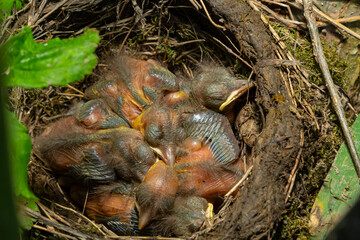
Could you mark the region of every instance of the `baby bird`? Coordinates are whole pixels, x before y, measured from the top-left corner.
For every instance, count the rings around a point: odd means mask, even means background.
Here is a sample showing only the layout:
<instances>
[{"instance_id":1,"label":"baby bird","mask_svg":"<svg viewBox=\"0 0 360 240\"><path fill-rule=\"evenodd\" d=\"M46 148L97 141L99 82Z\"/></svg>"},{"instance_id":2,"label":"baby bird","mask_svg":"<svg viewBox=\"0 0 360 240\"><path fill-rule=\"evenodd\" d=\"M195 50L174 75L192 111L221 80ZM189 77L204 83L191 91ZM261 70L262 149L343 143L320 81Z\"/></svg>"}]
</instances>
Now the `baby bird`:
<instances>
[{"instance_id":1,"label":"baby bird","mask_svg":"<svg viewBox=\"0 0 360 240\"><path fill-rule=\"evenodd\" d=\"M70 111L70 115L73 111L75 117L85 128L92 129L106 129L118 127L122 126L126 127L130 127L126 121L122 118L115 114L107 104L103 100L99 99L95 99L84 103L82 102L74 106L74 108Z\"/></svg>"},{"instance_id":2,"label":"baby bird","mask_svg":"<svg viewBox=\"0 0 360 240\"><path fill-rule=\"evenodd\" d=\"M195 163L180 163L175 165L175 170L177 174L179 181L179 188L178 190L179 194L188 196L189 195L193 195L205 198L207 200L212 203L217 203L222 200L223 196L230 191L233 186L240 180L241 175L223 165L213 162L199 162Z\"/></svg>"},{"instance_id":3,"label":"baby bird","mask_svg":"<svg viewBox=\"0 0 360 240\"><path fill-rule=\"evenodd\" d=\"M173 208L160 218L158 218L149 223L144 229L140 231L140 235L163 236L189 236L201 227L204 222L208 216L208 202L204 198L193 196L176 196Z\"/></svg>"},{"instance_id":4,"label":"baby bird","mask_svg":"<svg viewBox=\"0 0 360 240\"><path fill-rule=\"evenodd\" d=\"M210 144L196 143L196 147L185 155L178 158L174 167L174 169L177 174L179 183L178 194L186 196L192 195L202 197L212 203L216 203L239 181L242 174L242 171L229 164L223 164L216 161L215 157L209 147ZM185 143L189 142L191 140L187 139Z\"/></svg>"},{"instance_id":5,"label":"baby bird","mask_svg":"<svg viewBox=\"0 0 360 240\"><path fill-rule=\"evenodd\" d=\"M190 99L186 97L175 98L166 96L160 100L142 113L135 121L134 128L139 130L153 149L168 165L172 166L175 160L179 155L181 151L181 143L187 138L197 139L210 144L209 146L217 161L223 163L230 163L238 157L240 151L239 147L228 120L225 116L210 110L205 109ZM179 95L185 96L180 90Z\"/></svg>"},{"instance_id":6,"label":"baby bird","mask_svg":"<svg viewBox=\"0 0 360 240\"><path fill-rule=\"evenodd\" d=\"M65 117L52 124L38 137L34 140L34 152L62 177L67 178L71 198L80 205L84 205L86 215L97 222L101 222L120 235L135 235L149 228L153 234L170 234L178 236L189 235L198 229L206 219L205 213L208 203L219 203L223 197L240 179L243 167L238 159L240 150L228 119L220 113L237 98L255 85L250 82L233 77L225 68L207 66L202 68L191 82L182 82L173 74L154 60L140 60L122 55L116 55L108 59L107 64L109 68L104 74L104 78L86 90L85 96L90 101L79 103L73 107ZM157 160L155 153L163 160Z\"/></svg>"},{"instance_id":7,"label":"baby bird","mask_svg":"<svg viewBox=\"0 0 360 240\"><path fill-rule=\"evenodd\" d=\"M68 171L68 166L79 164L82 157L82 153L87 143L89 143L91 139L91 135L95 133L98 130L85 128L74 116L69 116L59 120L47 127L42 134L33 140L33 151L42 159L56 172L60 174L63 174Z\"/></svg>"},{"instance_id":8,"label":"baby bird","mask_svg":"<svg viewBox=\"0 0 360 240\"><path fill-rule=\"evenodd\" d=\"M101 80L88 88L85 92L85 97L89 99L103 99L106 103L114 112L124 119L130 124L140 115L144 106L137 102L132 95L131 92L124 83L118 83L113 80Z\"/></svg>"},{"instance_id":9,"label":"baby bird","mask_svg":"<svg viewBox=\"0 0 360 240\"><path fill-rule=\"evenodd\" d=\"M178 180L173 168L167 165L161 161L157 161L149 170L144 179L142 183L137 187L136 192L136 206L139 213L138 227L140 231L151 222L150 221L158 219L164 216L173 207L178 187Z\"/></svg>"},{"instance_id":10,"label":"baby bird","mask_svg":"<svg viewBox=\"0 0 360 240\"><path fill-rule=\"evenodd\" d=\"M103 185L91 190L87 199L85 189L75 185L70 191L70 195L73 200L81 206L85 205L84 207L86 215L91 219L95 220L96 222L103 223L119 235L136 235L135 225L133 223L133 219L136 219L134 189L136 185L123 182L116 182L109 185Z\"/></svg>"},{"instance_id":11,"label":"baby bird","mask_svg":"<svg viewBox=\"0 0 360 240\"><path fill-rule=\"evenodd\" d=\"M154 153L140 132L134 129L127 128L123 128L115 134L112 144L113 144L112 148L108 154L108 160L114 168L118 177L125 180L139 183L142 182L145 176L150 168L156 161L156 157Z\"/></svg>"},{"instance_id":12,"label":"baby bird","mask_svg":"<svg viewBox=\"0 0 360 240\"><path fill-rule=\"evenodd\" d=\"M86 202L85 211L87 216L91 219L99 221L103 220L103 218L113 217L116 216L118 221L125 222L130 222L132 210L135 208L135 200L133 192L134 188L130 185L130 187L120 183L121 184L114 184L110 186L105 185L101 186L91 194Z\"/></svg>"},{"instance_id":13,"label":"baby bird","mask_svg":"<svg viewBox=\"0 0 360 240\"><path fill-rule=\"evenodd\" d=\"M150 105L161 95L166 91L177 91L179 88L178 80L175 75L162 66L154 60L137 60L137 59L122 55L115 55L108 60L109 71L104 74L105 79L98 82L86 90L85 95L88 99L103 98L112 109L118 114L125 119L132 125L134 120L139 116L146 106Z\"/></svg>"},{"instance_id":14,"label":"baby bird","mask_svg":"<svg viewBox=\"0 0 360 240\"><path fill-rule=\"evenodd\" d=\"M208 202L203 198L195 196L180 196L175 199L174 206L171 212L163 218L160 222L161 226L158 228L162 228L165 233L171 233L176 236L189 236L200 228L206 219L206 211L208 206Z\"/></svg>"},{"instance_id":15,"label":"baby bird","mask_svg":"<svg viewBox=\"0 0 360 240\"><path fill-rule=\"evenodd\" d=\"M205 64L200 67L199 73L195 75L191 82L191 93L193 98L199 101L201 105L205 106L207 108L217 112L222 111L235 100L245 93L255 84L244 79L239 79L232 75L226 68L219 66L215 66L212 64L205 65Z\"/></svg>"},{"instance_id":16,"label":"baby bird","mask_svg":"<svg viewBox=\"0 0 360 240\"><path fill-rule=\"evenodd\" d=\"M210 110L199 110L201 111L189 112L184 112L181 116L181 125L185 132L185 136L192 139L196 139L201 141L205 143L205 144L209 143L209 148L218 163L230 163L238 158L240 151L238 143L231 128L230 124L227 118L220 114Z\"/></svg>"},{"instance_id":17,"label":"baby bird","mask_svg":"<svg viewBox=\"0 0 360 240\"><path fill-rule=\"evenodd\" d=\"M34 152L42 159L57 173L61 175L65 174L76 181L80 180L85 184L97 182L102 183L111 181L118 177L130 181L141 182L146 173L150 167L156 160L155 155L138 130L126 127L127 125L121 118L109 112L99 104L94 104L99 100L95 100L89 104L81 104L70 111L70 115L58 121L51 125L38 137L34 141ZM84 108L89 106L90 110Z\"/></svg>"},{"instance_id":18,"label":"baby bird","mask_svg":"<svg viewBox=\"0 0 360 240\"><path fill-rule=\"evenodd\" d=\"M142 113L136 120L134 124L134 128L138 130L143 134L145 139L156 153L157 153L164 162L170 166L174 165L177 152L177 148L180 143L184 137L184 133L183 129L179 127L180 121L178 113L171 108L165 105L164 106L162 101L161 101L154 104L149 108Z\"/></svg>"}]
</instances>

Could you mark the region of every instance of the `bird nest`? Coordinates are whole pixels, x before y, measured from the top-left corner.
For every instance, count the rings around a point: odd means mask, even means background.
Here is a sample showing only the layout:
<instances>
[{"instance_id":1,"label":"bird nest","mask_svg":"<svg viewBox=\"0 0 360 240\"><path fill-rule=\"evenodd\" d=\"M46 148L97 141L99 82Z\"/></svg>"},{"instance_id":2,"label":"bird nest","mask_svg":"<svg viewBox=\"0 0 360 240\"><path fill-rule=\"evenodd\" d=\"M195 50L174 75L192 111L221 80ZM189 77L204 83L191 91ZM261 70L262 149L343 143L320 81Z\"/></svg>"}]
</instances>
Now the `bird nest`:
<instances>
[{"instance_id":1,"label":"bird nest","mask_svg":"<svg viewBox=\"0 0 360 240\"><path fill-rule=\"evenodd\" d=\"M323 91L307 81L307 77L299 64L281 43L280 39L270 25L262 20L256 7L242 1L222 0L205 1L201 0L177 1L110 1L106 0L80 1L33 1L20 11L9 29L15 30L25 22L32 27L35 40L42 41L56 37L65 38L78 36L87 28L94 28L100 31L101 40L96 52L99 58L99 62L92 74L81 80L66 87L53 87L31 90L16 88L12 89L13 98L12 103L20 119L28 127L31 138L37 136L51 123L63 116L75 104L83 99L85 90L97 80L104 69L104 58L115 50L133 55L143 59L155 59L165 64L170 71L187 78L192 78L194 69L205 62L214 62L229 69L237 76L254 81L256 88L240 99L235 107L237 111L232 125L241 150L240 156L246 165L243 177L235 187L238 191L236 195L227 194L222 204L209 224L204 225L190 238L259 238L272 235L274 227L279 220L291 196L302 153L311 154L314 150L311 146L314 142L313 136L304 137L304 129L310 132L318 126L311 123L321 124L310 108L308 102L321 105L326 100ZM69 238L116 238L115 234L103 225L88 219L81 208L71 201L67 192L60 187L58 180L50 169L33 153L29 164L28 173L31 189L40 199L38 204L40 212L29 212L38 222L30 234L43 235L43 231ZM316 94L310 96L304 95L305 89L312 89Z\"/></svg>"}]
</instances>

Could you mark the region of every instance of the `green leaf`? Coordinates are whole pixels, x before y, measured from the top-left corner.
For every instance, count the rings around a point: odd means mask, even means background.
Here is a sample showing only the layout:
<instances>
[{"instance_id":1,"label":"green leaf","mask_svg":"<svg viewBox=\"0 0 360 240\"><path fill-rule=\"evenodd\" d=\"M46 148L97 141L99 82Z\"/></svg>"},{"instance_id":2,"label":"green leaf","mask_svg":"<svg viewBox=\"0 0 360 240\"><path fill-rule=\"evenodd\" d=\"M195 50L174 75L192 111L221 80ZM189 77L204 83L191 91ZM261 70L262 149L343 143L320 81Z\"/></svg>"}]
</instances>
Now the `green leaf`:
<instances>
[{"instance_id":1,"label":"green leaf","mask_svg":"<svg viewBox=\"0 0 360 240\"><path fill-rule=\"evenodd\" d=\"M29 135L27 133L27 129L24 125L19 122L14 113L5 110L7 120L9 155L10 164L11 168L11 173L14 191L18 202L25 205L34 210L38 210L35 201L37 198L31 191L28 186L27 171L27 167L30 156L32 146ZM28 229L33 225L33 220L20 211L18 219L19 217L20 224L23 229Z\"/></svg>"},{"instance_id":2,"label":"green leaf","mask_svg":"<svg viewBox=\"0 0 360 240\"><path fill-rule=\"evenodd\" d=\"M335 160L315 201L310 216L310 221L309 226L311 227L313 235L318 239L324 239L338 221L344 216L360 195L360 186L357 174L355 169L349 152L344 142L339 150ZM352 127L353 138L357 151L360 152L360 117L358 117Z\"/></svg>"},{"instance_id":3,"label":"green leaf","mask_svg":"<svg viewBox=\"0 0 360 240\"><path fill-rule=\"evenodd\" d=\"M36 220L26 215L22 210L23 209L19 209L17 218L21 229L24 229L29 230L33 225L33 224ZM17 202L19 206L26 206L35 211L38 211L38 209L34 199L26 198L22 196L18 197L17 196L16 202Z\"/></svg>"},{"instance_id":4,"label":"green leaf","mask_svg":"<svg viewBox=\"0 0 360 240\"><path fill-rule=\"evenodd\" d=\"M4 16L4 12L7 12L9 16L10 14L10 12L13 7L16 7L14 8L18 9L22 8L22 4L21 1L17 0L1 0L0 3L0 11L1 11L0 15L0 19L2 19ZM15 6L14 4L15 1Z\"/></svg>"},{"instance_id":5,"label":"green leaf","mask_svg":"<svg viewBox=\"0 0 360 240\"><path fill-rule=\"evenodd\" d=\"M14 3L15 1L15 5L16 9L20 9L22 6L22 5L21 1L17 0L16 1L14 0L1 0L0 3L0 10L5 11L9 11L14 7Z\"/></svg>"},{"instance_id":6,"label":"green leaf","mask_svg":"<svg viewBox=\"0 0 360 240\"><path fill-rule=\"evenodd\" d=\"M22 196L26 198L30 198L37 199L33 193L29 190L27 176L27 165L29 160L32 147L29 135L27 133L27 128L22 124L19 121L16 117L15 114L6 110L5 113L6 113L8 128L8 133L9 155L12 172L13 181L15 193L16 196Z\"/></svg>"},{"instance_id":7,"label":"green leaf","mask_svg":"<svg viewBox=\"0 0 360 240\"><path fill-rule=\"evenodd\" d=\"M44 44L37 43L33 39L32 33L30 27L25 27L20 33L9 38L7 42L0 48L0 56L4 56L4 66L0 67L0 73L4 75L5 85L11 87L16 86L32 88L46 87L49 85L63 86L69 83L82 79L85 75L90 73L96 64L97 58L94 52L100 39L97 31L93 30L86 30L83 35L76 38L61 40L57 38L48 41Z\"/></svg>"}]
</instances>

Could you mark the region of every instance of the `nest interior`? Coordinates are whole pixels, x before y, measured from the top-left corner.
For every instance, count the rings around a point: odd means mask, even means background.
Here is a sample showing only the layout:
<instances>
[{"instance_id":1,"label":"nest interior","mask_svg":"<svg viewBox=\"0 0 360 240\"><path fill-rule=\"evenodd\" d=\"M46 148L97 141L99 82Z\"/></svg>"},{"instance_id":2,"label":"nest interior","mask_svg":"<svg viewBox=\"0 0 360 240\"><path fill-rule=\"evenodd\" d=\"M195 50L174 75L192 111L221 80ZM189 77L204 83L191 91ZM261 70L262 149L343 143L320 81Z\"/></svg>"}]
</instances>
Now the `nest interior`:
<instances>
[{"instance_id":1,"label":"nest interior","mask_svg":"<svg viewBox=\"0 0 360 240\"><path fill-rule=\"evenodd\" d=\"M326 93L308 81L304 69L298 65L283 65L284 61L292 61L286 50L281 48L269 30L271 26L261 20L259 12L243 1L220 0L198 1L113 1L104 0L79 1L32 1L21 10L10 25L8 34L14 31L26 23L33 28L34 38L40 42L56 37L65 38L77 36L88 27L98 29L102 38L96 52L99 57L99 62L92 74L68 87L52 87L32 90L16 88L12 89L12 107L20 119L28 127L31 138L36 136L44 130L46 126L66 113L73 104L82 100L82 92L97 80L103 67L101 60L113 50L134 54L144 59L153 58L165 63L171 71L190 78L198 64L209 59L232 70L235 75L254 80L257 88L238 104L237 108L246 111L246 120L233 129L251 129L246 134L252 138L252 146L246 148L241 144L243 150L242 154L246 154L252 170L236 196L228 198L214 219L213 225L204 227L194 234L192 238L236 239L270 237L280 233L281 228L275 227L284 213L289 212L289 207L295 205L304 216L308 215L307 209L313 200L309 195L315 193L331 163L317 161L320 157L318 148L329 141L327 137L334 134L336 126ZM28 174L31 188L40 199L39 206L41 211L37 218L40 224L54 227L66 234L77 237L91 236L108 237L114 235L103 226L89 221L83 214L83 210L73 204L59 185L55 176L36 156L32 155L29 165ZM340 140L333 139L329 148L329 158L333 157ZM72 229L63 228L46 220L50 215L58 224L66 225ZM319 169L324 172L314 180L313 176ZM38 236L44 234L35 229L30 234ZM243 140L244 136L235 131L239 140ZM316 106L315 114L310 106Z\"/></svg>"}]
</instances>

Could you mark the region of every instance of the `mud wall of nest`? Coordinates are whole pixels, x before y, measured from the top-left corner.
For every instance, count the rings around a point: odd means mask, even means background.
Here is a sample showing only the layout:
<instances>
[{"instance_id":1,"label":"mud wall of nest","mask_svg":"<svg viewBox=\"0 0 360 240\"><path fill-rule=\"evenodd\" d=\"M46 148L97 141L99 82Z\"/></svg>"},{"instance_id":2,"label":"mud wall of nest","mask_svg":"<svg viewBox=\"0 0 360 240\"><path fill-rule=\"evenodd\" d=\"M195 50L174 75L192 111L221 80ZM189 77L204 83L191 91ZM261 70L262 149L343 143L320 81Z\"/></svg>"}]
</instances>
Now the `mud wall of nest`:
<instances>
[{"instance_id":1,"label":"mud wall of nest","mask_svg":"<svg viewBox=\"0 0 360 240\"><path fill-rule=\"evenodd\" d=\"M101 60L115 45L117 50L133 53L144 58L155 58L167 64L170 70L188 76L192 76L192 71L199 62L210 59L229 68L237 75L252 78L256 83L256 90L254 96L250 96L249 100L254 107L251 114L259 116L261 132L255 138L254 146L249 153L253 167L248 179L241 185L238 195L227 202L227 207L219 213L212 228L205 228L192 237L201 238L259 238L270 235L271 230L285 207L285 202L289 189L289 181L300 147L300 135L302 124L296 114L296 107L288 82L291 80L285 72L290 71L299 71L294 67L282 66L279 60L278 49L267 27L260 18L260 14L244 1L221 0L195 1L121 1L94 0L96 1L49 1L44 5L39 1L34 1L23 9L10 26L9 34L25 23L32 27L35 40L43 41L56 37L65 38L79 35L88 27L99 29L102 40L97 50L100 61L93 74L74 84L74 87L82 91L94 82L95 76L102 69ZM14 93L22 96L19 101L13 101L15 110L30 112L24 121L28 126L31 136L35 136L43 130L46 125L68 110L72 104L81 100L77 95L58 95L71 89L50 87L49 89L33 90L13 89ZM48 199L63 199L64 203L69 204L52 176L37 158L33 155L29 167L29 178L32 189L38 196Z\"/></svg>"}]
</instances>

